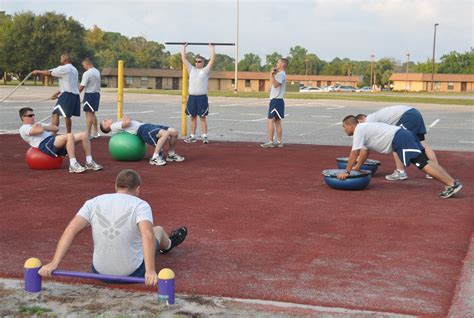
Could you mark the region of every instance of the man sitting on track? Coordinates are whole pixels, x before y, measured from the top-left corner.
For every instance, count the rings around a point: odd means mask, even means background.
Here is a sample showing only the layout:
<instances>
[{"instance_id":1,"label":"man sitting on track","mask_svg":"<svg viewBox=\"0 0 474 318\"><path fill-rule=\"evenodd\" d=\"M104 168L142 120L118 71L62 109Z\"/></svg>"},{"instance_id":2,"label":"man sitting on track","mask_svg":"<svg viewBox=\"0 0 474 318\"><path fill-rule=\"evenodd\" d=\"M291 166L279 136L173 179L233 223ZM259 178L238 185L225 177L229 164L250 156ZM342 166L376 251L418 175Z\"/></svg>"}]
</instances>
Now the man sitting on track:
<instances>
[{"instance_id":1,"label":"man sitting on track","mask_svg":"<svg viewBox=\"0 0 474 318\"><path fill-rule=\"evenodd\" d=\"M167 160L169 162L175 161L178 162L184 161L185 158L175 153L175 146L178 139L178 130L174 128L166 126L150 124L146 124L132 119L128 117L123 117L123 119L115 122L111 119L105 119L101 121L100 126L101 131L105 133L111 132L114 134L121 132L126 132L137 135L145 142L155 147L154 153L149 162L152 165L165 165ZM169 140L169 146L168 155L165 162L163 158L162 153L163 148L167 140Z\"/></svg>"},{"instance_id":2,"label":"man sitting on track","mask_svg":"<svg viewBox=\"0 0 474 318\"><path fill-rule=\"evenodd\" d=\"M463 187L459 181L453 179L440 165L435 162L429 161L422 146L416 136L410 131L400 127L381 123L359 123L355 116L350 115L343 118L343 128L348 136L353 136L353 145L349 158L346 171L338 175L338 179L346 179L349 175L351 170L359 170L362 165L369 156L369 151L372 150L382 153L396 152L405 167L413 163L421 170L429 174L445 185L445 190L440 193L440 198L448 198L459 192ZM354 167L354 165L357 159L357 163Z\"/></svg>"},{"instance_id":3,"label":"man sitting on track","mask_svg":"<svg viewBox=\"0 0 474 318\"><path fill-rule=\"evenodd\" d=\"M161 226L153 226L153 217L150 205L145 201L139 198L141 183L141 179L138 173L133 170L127 169L121 171L117 176L115 184L116 193L100 195L86 202L66 228L59 241L52 262L43 266L38 273L43 276L51 276L53 271L57 269L77 234L90 225L92 230L94 249L92 263L92 271L100 274L139 277L145 277L145 284L149 286L156 285L158 277L155 268L155 255L157 251L164 255L183 242L187 234L187 227L182 227L174 231L168 236Z\"/></svg>"},{"instance_id":4,"label":"man sitting on track","mask_svg":"<svg viewBox=\"0 0 474 318\"><path fill-rule=\"evenodd\" d=\"M368 115L362 114L358 114L356 117L360 123L367 122L379 122L403 127L412 132L416 135L418 139L425 149L426 155L430 161L438 163L436 155L425 140L426 130L423 118L420 112L416 109L412 107L403 105L396 105L394 106L386 107ZM404 180L408 178L406 172L405 172L403 163L399 160L397 155L394 151L393 155L396 165L396 169L392 174L385 176L386 179L391 181L400 180ZM425 178L432 179L432 177L427 173Z\"/></svg>"},{"instance_id":5,"label":"man sitting on track","mask_svg":"<svg viewBox=\"0 0 474 318\"><path fill-rule=\"evenodd\" d=\"M42 152L53 157L68 155L70 161L69 172L74 173L81 173L86 170L101 170L103 167L95 162L92 157L90 142L88 136L85 132L72 134L71 132L63 135L52 135L58 131L58 127L55 125L46 125L39 123L35 123L35 115L32 108L24 107L19 110L20 118L23 124L19 130L21 137L33 147L37 148ZM86 155L86 162L85 167L82 166L77 162L75 154L75 143L80 140L82 142L83 148Z\"/></svg>"}]
</instances>

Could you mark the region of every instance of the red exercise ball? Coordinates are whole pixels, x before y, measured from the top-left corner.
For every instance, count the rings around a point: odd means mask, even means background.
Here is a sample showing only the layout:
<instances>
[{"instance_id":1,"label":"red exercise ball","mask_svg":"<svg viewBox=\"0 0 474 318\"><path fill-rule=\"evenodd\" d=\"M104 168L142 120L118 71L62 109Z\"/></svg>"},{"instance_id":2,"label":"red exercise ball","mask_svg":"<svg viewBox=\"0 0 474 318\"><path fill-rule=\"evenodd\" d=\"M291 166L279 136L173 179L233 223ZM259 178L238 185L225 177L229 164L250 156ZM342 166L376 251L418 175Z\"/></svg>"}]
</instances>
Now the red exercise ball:
<instances>
[{"instance_id":1,"label":"red exercise ball","mask_svg":"<svg viewBox=\"0 0 474 318\"><path fill-rule=\"evenodd\" d=\"M62 165L63 161L63 156L53 157L41 152L38 148L32 147L26 152L26 156L25 160L30 169L39 170L47 170L60 169Z\"/></svg>"}]
</instances>

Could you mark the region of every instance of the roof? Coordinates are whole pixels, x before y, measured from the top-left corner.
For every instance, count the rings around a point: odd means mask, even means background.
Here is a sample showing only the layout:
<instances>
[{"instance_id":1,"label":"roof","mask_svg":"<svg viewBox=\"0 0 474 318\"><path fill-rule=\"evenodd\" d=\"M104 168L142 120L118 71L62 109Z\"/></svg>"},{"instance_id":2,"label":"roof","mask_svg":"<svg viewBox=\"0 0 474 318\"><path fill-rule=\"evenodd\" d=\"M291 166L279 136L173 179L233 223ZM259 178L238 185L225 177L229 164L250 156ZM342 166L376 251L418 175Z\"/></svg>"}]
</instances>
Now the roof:
<instances>
[{"instance_id":1,"label":"roof","mask_svg":"<svg viewBox=\"0 0 474 318\"><path fill-rule=\"evenodd\" d=\"M389 80L394 81L404 81L406 80L411 81L415 81L430 82L433 74L419 73L393 73ZM474 82L474 74L434 74L434 81L441 82Z\"/></svg>"},{"instance_id":2,"label":"roof","mask_svg":"<svg viewBox=\"0 0 474 318\"><path fill-rule=\"evenodd\" d=\"M141 77L169 77L182 78L182 70L168 69L124 68L124 76ZM319 75L287 75L287 81L338 81L361 82L361 77L357 76L341 76ZM268 72L238 72L238 79L261 80L268 80L269 76ZM215 79L234 79L235 73L231 71L214 71L210 73L210 78ZM117 76L118 72L117 68L104 68L101 73L102 76Z\"/></svg>"}]
</instances>

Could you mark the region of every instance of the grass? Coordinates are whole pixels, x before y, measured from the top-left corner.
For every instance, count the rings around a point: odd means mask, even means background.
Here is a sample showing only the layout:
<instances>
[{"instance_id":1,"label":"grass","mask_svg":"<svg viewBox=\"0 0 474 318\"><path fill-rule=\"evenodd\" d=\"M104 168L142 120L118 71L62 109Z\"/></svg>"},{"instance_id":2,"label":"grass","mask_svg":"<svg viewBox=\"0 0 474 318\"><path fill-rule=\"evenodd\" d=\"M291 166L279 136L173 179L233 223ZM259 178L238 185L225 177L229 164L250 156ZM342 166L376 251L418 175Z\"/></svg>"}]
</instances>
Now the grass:
<instances>
[{"instance_id":1,"label":"grass","mask_svg":"<svg viewBox=\"0 0 474 318\"><path fill-rule=\"evenodd\" d=\"M29 306L31 307L25 306L20 306L18 310L18 312L23 314L38 315L42 315L48 312L49 312L53 311L50 309L38 306Z\"/></svg>"},{"instance_id":2,"label":"grass","mask_svg":"<svg viewBox=\"0 0 474 318\"><path fill-rule=\"evenodd\" d=\"M435 104L458 105L463 105L474 106L473 99L459 98L454 98L457 96L470 96L474 97L473 93L458 93L449 97L430 97L425 95L427 94L435 96L440 95L445 96L449 94L433 94L425 92L417 93L390 92L370 93L324 93L304 94L293 92L289 92L285 94L285 98L293 99L338 100L350 100L359 101L382 102L399 103L410 104L416 103ZM208 95L212 97L232 97L255 98L268 98L268 92L240 92L235 94L232 92L210 91ZM132 89L125 89L125 92L131 93L144 94L181 95L181 91L175 90Z\"/></svg>"}]
</instances>

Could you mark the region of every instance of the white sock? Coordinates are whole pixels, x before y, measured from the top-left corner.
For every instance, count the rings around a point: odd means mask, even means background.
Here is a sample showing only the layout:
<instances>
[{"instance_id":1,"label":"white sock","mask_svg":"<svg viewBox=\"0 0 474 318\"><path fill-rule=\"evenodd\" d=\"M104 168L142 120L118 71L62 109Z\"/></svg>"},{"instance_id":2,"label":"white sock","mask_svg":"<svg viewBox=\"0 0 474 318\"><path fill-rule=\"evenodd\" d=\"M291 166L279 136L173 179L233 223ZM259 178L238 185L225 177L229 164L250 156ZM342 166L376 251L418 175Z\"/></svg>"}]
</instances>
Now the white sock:
<instances>
[{"instance_id":1,"label":"white sock","mask_svg":"<svg viewBox=\"0 0 474 318\"><path fill-rule=\"evenodd\" d=\"M168 151L168 156L173 156L175 153L174 149L173 151L171 150Z\"/></svg>"},{"instance_id":2,"label":"white sock","mask_svg":"<svg viewBox=\"0 0 474 318\"><path fill-rule=\"evenodd\" d=\"M405 170L398 170L397 168L398 172L403 173L405 173Z\"/></svg>"},{"instance_id":3,"label":"white sock","mask_svg":"<svg viewBox=\"0 0 474 318\"><path fill-rule=\"evenodd\" d=\"M207 137L207 134L202 134L202 137L205 138Z\"/></svg>"},{"instance_id":4,"label":"white sock","mask_svg":"<svg viewBox=\"0 0 474 318\"><path fill-rule=\"evenodd\" d=\"M76 158L70 158L70 166L72 166L76 164L77 162Z\"/></svg>"},{"instance_id":5,"label":"white sock","mask_svg":"<svg viewBox=\"0 0 474 318\"><path fill-rule=\"evenodd\" d=\"M165 250L169 250L171 248L172 244L171 239L169 239L169 243L167 247L166 246Z\"/></svg>"},{"instance_id":6,"label":"white sock","mask_svg":"<svg viewBox=\"0 0 474 318\"><path fill-rule=\"evenodd\" d=\"M93 159L92 160L92 156L86 156L86 162L88 163L92 163Z\"/></svg>"},{"instance_id":7,"label":"white sock","mask_svg":"<svg viewBox=\"0 0 474 318\"><path fill-rule=\"evenodd\" d=\"M190 137L193 138L195 137L195 134L190 134Z\"/></svg>"},{"instance_id":8,"label":"white sock","mask_svg":"<svg viewBox=\"0 0 474 318\"><path fill-rule=\"evenodd\" d=\"M159 153L153 153L152 159L155 159L159 157Z\"/></svg>"}]
</instances>

